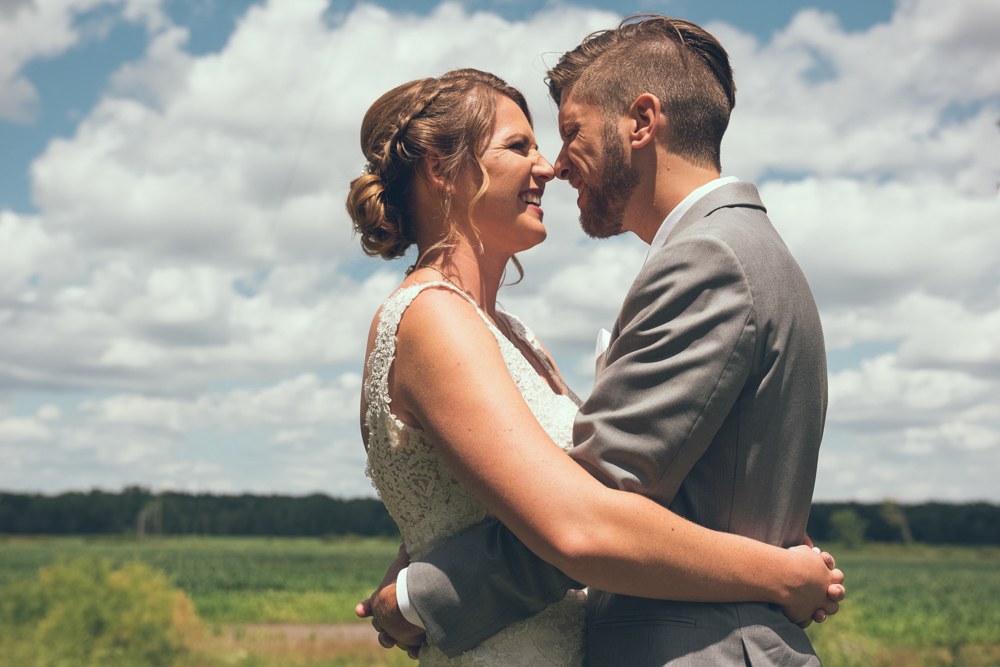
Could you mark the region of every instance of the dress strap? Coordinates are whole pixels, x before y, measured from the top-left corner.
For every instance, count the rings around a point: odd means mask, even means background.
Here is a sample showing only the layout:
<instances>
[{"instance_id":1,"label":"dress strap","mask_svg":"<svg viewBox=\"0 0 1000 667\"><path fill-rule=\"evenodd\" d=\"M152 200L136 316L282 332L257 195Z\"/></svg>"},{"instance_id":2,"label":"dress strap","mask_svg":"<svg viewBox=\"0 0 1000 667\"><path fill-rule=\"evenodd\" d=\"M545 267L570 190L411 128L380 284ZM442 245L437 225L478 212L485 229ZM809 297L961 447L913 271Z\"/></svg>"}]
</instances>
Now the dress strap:
<instances>
[{"instance_id":1,"label":"dress strap","mask_svg":"<svg viewBox=\"0 0 1000 667\"><path fill-rule=\"evenodd\" d=\"M452 284L441 281L414 284L398 290L385 301L382 307L377 328L375 344L367 362L368 370L364 391L367 408L366 420L370 423L376 409L380 406L387 407L391 400L388 394L388 376L396 351L396 336L403 313L421 291L430 287L443 288L454 291L473 305L477 312L496 337L502 335L470 296Z\"/></svg>"},{"instance_id":2,"label":"dress strap","mask_svg":"<svg viewBox=\"0 0 1000 667\"><path fill-rule=\"evenodd\" d=\"M581 405L582 401L568 386L553 366L539 340L532 330L518 317L512 313L504 311L503 315L507 320L509 326L514 335L527 343L536 357L549 374L566 390L567 394L576 405Z\"/></svg>"}]
</instances>

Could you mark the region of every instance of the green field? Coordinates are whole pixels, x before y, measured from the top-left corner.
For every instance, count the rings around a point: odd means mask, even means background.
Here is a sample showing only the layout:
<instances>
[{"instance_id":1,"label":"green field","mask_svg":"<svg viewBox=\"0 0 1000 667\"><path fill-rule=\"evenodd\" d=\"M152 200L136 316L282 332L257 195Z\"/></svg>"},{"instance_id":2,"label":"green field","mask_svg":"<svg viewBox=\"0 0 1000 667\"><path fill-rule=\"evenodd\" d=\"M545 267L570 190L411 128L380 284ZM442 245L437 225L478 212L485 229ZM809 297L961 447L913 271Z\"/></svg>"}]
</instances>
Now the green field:
<instances>
[{"instance_id":1,"label":"green field","mask_svg":"<svg viewBox=\"0 0 1000 667\"><path fill-rule=\"evenodd\" d=\"M398 540L375 538L320 539L212 538L185 537L152 539L141 542L116 538L11 538L0 541L0 585L36 578L40 567L52 564L60 557L100 556L110 559L114 567L129 561L140 561L162 571L191 598L200 617L208 623L338 623L358 621L353 611L355 605L370 594L382 579L386 568L398 551Z\"/></svg>"},{"instance_id":2,"label":"green field","mask_svg":"<svg viewBox=\"0 0 1000 667\"><path fill-rule=\"evenodd\" d=\"M0 594L5 585L37 579L38 569L64 557L98 556L110 559L115 566L138 560L166 573L172 583L188 595L205 626L207 638L220 637L212 651L237 651L221 662L249 667L363 665L408 664L402 654L330 643L324 650L266 653L260 644L223 643L228 633L238 639L241 625L272 623L341 623L357 621L352 608L378 584L399 545L392 539L338 539L160 538L140 543L129 539L40 538L0 540ZM1000 549L872 545L860 551L847 551L828 544L847 576L848 597L839 616L808 631L826 667L919 666L941 665L1000 666ZM184 664L215 665L204 651L201 662Z\"/></svg>"},{"instance_id":3,"label":"green field","mask_svg":"<svg viewBox=\"0 0 1000 667\"><path fill-rule=\"evenodd\" d=\"M835 545L824 545L837 557L837 566L844 570L848 594L840 614L821 625L815 625L807 631L826 667L866 667L884 665L952 665L959 666L1000 665L1000 548L974 548L871 545L859 551L838 550Z\"/></svg>"}]
</instances>

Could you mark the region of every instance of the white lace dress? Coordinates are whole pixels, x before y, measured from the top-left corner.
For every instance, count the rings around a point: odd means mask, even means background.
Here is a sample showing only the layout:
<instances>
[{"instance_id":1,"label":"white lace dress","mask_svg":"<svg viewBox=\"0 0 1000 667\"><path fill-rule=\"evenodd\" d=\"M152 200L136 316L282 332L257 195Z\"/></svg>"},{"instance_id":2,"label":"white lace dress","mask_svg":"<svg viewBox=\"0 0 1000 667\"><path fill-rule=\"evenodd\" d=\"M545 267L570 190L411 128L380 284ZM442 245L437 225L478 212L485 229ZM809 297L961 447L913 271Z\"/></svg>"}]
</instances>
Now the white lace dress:
<instances>
[{"instance_id":1,"label":"white lace dress","mask_svg":"<svg viewBox=\"0 0 1000 667\"><path fill-rule=\"evenodd\" d=\"M386 383L396 348L396 334L402 314L419 292L430 287L451 289L476 305L465 293L445 282L414 284L396 292L383 304L374 348L368 360L364 392L367 403L366 423L368 430L368 474L398 526L408 553L415 561L458 534L492 515L454 476L423 431L401 423L392 413ZM532 618L516 623L456 659L449 659L431 643L420 650L421 667L444 665L468 667L579 667L583 660L585 597L582 591L570 591L565 599L550 606ZM537 420L552 439L565 450L572 448L572 425L578 406L571 398L554 393L517 348L505 338L477 307L478 312L496 339L510 374ZM534 334L516 317L502 313L514 334L528 343L545 366L549 365Z\"/></svg>"}]
</instances>

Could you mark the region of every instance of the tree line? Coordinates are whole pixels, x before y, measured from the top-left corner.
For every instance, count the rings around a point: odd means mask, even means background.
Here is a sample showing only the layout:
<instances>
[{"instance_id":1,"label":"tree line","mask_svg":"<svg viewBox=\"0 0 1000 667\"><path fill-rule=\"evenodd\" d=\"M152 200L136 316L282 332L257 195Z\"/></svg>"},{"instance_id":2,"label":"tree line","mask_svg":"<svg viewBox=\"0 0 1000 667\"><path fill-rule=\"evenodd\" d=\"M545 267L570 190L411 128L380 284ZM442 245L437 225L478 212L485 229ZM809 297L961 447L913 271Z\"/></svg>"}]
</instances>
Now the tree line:
<instances>
[{"instance_id":1,"label":"tree line","mask_svg":"<svg viewBox=\"0 0 1000 667\"><path fill-rule=\"evenodd\" d=\"M320 494L303 496L259 495L224 495L166 492L155 494L144 488L130 487L117 494L96 490L55 495L0 493L0 534L70 535L123 534L284 536L321 536L332 535L389 536L398 535L398 530L381 501L374 499L339 499Z\"/></svg>"},{"instance_id":2,"label":"tree line","mask_svg":"<svg viewBox=\"0 0 1000 667\"><path fill-rule=\"evenodd\" d=\"M121 534L287 536L324 536L328 535L395 536L399 532L382 503L376 499L339 499L321 494L302 496L262 495L225 495L166 492L155 494L141 487L130 487L117 494L99 490L51 495L0 492L0 534L23 535L76 535ZM845 541L912 542L969 545L1000 544L1000 506L984 503L947 504L933 503L902 505L891 503L814 503L809 520L808 533L815 542Z\"/></svg>"},{"instance_id":3,"label":"tree line","mask_svg":"<svg viewBox=\"0 0 1000 667\"><path fill-rule=\"evenodd\" d=\"M885 502L874 504L850 503L813 503L807 531L814 542L845 541L847 532L857 531L864 541L889 542L917 542L930 544L981 545L1000 545L1000 506L983 502L958 504L936 502L908 505Z\"/></svg>"}]
</instances>

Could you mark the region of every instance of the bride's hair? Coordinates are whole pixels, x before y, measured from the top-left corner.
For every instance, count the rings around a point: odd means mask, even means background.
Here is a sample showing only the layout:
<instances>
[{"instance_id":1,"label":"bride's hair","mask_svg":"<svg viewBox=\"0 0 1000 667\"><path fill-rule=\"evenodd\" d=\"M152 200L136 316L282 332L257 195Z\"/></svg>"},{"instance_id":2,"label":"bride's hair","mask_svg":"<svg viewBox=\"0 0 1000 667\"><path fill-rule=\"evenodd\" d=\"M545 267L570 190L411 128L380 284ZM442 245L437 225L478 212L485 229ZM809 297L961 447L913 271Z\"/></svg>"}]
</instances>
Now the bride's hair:
<instances>
[{"instance_id":1,"label":"bride's hair","mask_svg":"<svg viewBox=\"0 0 1000 667\"><path fill-rule=\"evenodd\" d=\"M440 173L445 183L451 184L464 164L474 162L483 173L483 184L470 204L469 212L489 186L489 177L481 159L494 129L498 94L508 97L520 107L531 124L532 120L527 104L522 94L495 75L473 69L459 69L438 77L412 81L386 92L367 111L361 127L361 148L368 161L363 175L352 181L346 205L365 254L391 259L401 256L416 240L411 211L411 185L423 157L434 152L441 157ZM455 227L448 214L449 200L446 192L442 192L442 205L450 228L442 246L453 238Z\"/></svg>"}]
</instances>

